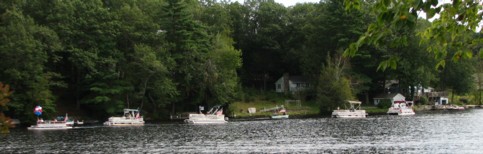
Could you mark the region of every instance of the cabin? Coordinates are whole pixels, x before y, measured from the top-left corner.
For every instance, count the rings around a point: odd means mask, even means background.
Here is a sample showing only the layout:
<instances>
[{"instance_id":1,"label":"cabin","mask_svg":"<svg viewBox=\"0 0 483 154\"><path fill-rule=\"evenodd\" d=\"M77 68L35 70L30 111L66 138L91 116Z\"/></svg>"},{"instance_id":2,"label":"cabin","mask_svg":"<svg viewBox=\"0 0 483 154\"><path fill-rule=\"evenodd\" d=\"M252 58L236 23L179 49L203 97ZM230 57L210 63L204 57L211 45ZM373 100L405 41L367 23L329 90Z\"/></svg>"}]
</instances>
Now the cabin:
<instances>
[{"instance_id":1,"label":"cabin","mask_svg":"<svg viewBox=\"0 0 483 154\"><path fill-rule=\"evenodd\" d=\"M309 83L307 81L305 77L301 76L290 76L287 74L286 74L281 77L275 82L276 92L281 93L289 93L287 92L293 93L305 90L309 87Z\"/></svg>"},{"instance_id":2,"label":"cabin","mask_svg":"<svg viewBox=\"0 0 483 154\"><path fill-rule=\"evenodd\" d=\"M437 96L439 97L433 97L429 99L434 101L434 105L448 105L449 103L449 99L447 97L441 96Z\"/></svg>"},{"instance_id":3,"label":"cabin","mask_svg":"<svg viewBox=\"0 0 483 154\"><path fill-rule=\"evenodd\" d=\"M402 94L398 93L387 93L389 94L384 94L377 96L373 98L374 100L374 105L377 105L384 100L390 100L393 105L396 102L404 102L406 101L404 96Z\"/></svg>"}]
</instances>

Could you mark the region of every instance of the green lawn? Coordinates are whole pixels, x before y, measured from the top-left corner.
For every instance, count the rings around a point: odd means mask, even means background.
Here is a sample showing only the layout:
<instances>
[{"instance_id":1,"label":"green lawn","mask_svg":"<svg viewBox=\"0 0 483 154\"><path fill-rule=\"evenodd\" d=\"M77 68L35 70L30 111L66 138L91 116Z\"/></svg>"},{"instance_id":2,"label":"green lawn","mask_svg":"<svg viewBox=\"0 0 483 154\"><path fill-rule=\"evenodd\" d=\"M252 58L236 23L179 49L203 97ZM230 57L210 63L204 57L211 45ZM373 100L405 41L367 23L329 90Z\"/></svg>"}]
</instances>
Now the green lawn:
<instances>
[{"instance_id":1,"label":"green lawn","mask_svg":"<svg viewBox=\"0 0 483 154\"><path fill-rule=\"evenodd\" d=\"M288 114L293 117L294 116L303 116L318 115L319 111L318 106L314 104L309 102L303 102L299 104L295 103L276 102L270 101L255 101L251 102L235 102L231 104L230 105L229 110L232 112L228 116L236 118L260 117L267 117L273 114L273 112L258 112L266 108L272 108L277 106L277 105L281 106L282 104L286 109ZM255 114L249 114L247 109L251 107L255 107L257 111Z\"/></svg>"},{"instance_id":2,"label":"green lawn","mask_svg":"<svg viewBox=\"0 0 483 154\"><path fill-rule=\"evenodd\" d=\"M370 115L382 114L386 114L388 110L386 107L386 109L382 109L375 106L363 106L361 107L364 111L365 109L367 114L368 113Z\"/></svg>"}]
</instances>

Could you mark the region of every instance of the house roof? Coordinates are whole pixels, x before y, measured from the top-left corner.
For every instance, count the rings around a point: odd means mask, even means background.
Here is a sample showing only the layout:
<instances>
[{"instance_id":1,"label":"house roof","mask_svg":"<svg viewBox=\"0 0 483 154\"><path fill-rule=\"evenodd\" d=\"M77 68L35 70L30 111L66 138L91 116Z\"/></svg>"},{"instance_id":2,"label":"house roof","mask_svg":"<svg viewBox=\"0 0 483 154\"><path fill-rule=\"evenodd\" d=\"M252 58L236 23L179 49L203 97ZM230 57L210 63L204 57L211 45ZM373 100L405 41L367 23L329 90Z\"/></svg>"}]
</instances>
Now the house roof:
<instances>
[{"instance_id":1,"label":"house roof","mask_svg":"<svg viewBox=\"0 0 483 154\"><path fill-rule=\"evenodd\" d=\"M401 93L391 93L387 94L381 94L373 98L376 99L389 99L393 98L397 95Z\"/></svg>"},{"instance_id":2,"label":"house roof","mask_svg":"<svg viewBox=\"0 0 483 154\"><path fill-rule=\"evenodd\" d=\"M304 83L307 82L306 78L302 76L289 76L289 80L293 82L299 83L303 83L302 82Z\"/></svg>"}]
</instances>

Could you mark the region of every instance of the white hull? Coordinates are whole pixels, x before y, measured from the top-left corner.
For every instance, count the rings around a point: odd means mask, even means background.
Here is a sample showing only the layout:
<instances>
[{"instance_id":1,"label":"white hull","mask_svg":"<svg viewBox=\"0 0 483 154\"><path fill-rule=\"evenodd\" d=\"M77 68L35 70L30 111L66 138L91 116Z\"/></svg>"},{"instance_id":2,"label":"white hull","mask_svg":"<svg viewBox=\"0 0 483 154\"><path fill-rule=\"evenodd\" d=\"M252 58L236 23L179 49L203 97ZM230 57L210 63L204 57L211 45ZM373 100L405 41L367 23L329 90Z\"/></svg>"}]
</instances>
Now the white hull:
<instances>
[{"instance_id":1,"label":"white hull","mask_svg":"<svg viewBox=\"0 0 483 154\"><path fill-rule=\"evenodd\" d=\"M31 125L33 126L26 128L29 130L59 130L72 129L73 123L73 121L66 122L60 121L61 122L51 121L47 121L45 122L38 122L37 125Z\"/></svg>"},{"instance_id":2,"label":"white hull","mask_svg":"<svg viewBox=\"0 0 483 154\"><path fill-rule=\"evenodd\" d=\"M227 122L224 115L214 115L196 114L189 114L188 119L185 120L186 123L193 124L222 124L227 123Z\"/></svg>"},{"instance_id":3,"label":"white hull","mask_svg":"<svg viewBox=\"0 0 483 154\"><path fill-rule=\"evenodd\" d=\"M140 116L140 111L137 109L124 109L124 116L120 117L111 117L107 120L109 121L104 122L104 125L109 126L143 126L145 122L144 121L142 116Z\"/></svg>"},{"instance_id":4,"label":"white hull","mask_svg":"<svg viewBox=\"0 0 483 154\"><path fill-rule=\"evenodd\" d=\"M72 129L74 128L70 126L60 127L40 127L33 126L26 128L29 130L63 130Z\"/></svg>"},{"instance_id":5,"label":"white hull","mask_svg":"<svg viewBox=\"0 0 483 154\"><path fill-rule=\"evenodd\" d=\"M144 123L143 118L139 118L121 117L110 117L108 121L104 122L104 125L109 126L143 126L145 122Z\"/></svg>"},{"instance_id":6,"label":"white hull","mask_svg":"<svg viewBox=\"0 0 483 154\"><path fill-rule=\"evenodd\" d=\"M274 119L288 119L289 117L289 115L272 115L271 118Z\"/></svg>"},{"instance_id":7,"label":"white hull","mask_svg":"<svg viewBox=\"0 0 483 154\"><path fill-rule=\"evenodd\" d=\"M365 110L334 110L332 113L332 117L337 118L366 118L367 112L366 114Z\"/></svg>"},{"instance_id":8,"label":"white hull","mask_svg":"<svg viewBox=\"0 0 483 154\"><path fill-rule=\"evenodd\" d=\"M413 109L409 108L402 109L400 108L396 108L390 107L387 113L387 114L396 115L402 115L400 116L409 115L415 115L415 111L414 113Z\"/></svg>"}]
</instances>

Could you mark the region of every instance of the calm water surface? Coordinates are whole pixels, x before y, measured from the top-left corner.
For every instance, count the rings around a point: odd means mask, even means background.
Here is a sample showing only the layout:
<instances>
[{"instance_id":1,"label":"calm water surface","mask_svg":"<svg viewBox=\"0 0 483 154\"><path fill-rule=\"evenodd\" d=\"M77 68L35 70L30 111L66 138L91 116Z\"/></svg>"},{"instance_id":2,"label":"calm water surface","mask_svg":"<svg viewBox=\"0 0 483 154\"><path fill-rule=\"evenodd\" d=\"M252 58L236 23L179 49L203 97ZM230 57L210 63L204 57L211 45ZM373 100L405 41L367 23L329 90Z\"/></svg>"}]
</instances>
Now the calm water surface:
<instances>
[{"instance_id":1,"label":"calm water surface","mask_svg":"<svg viewBox=\"0 0 483 154\"><path fill-rule=\"evenodd\" d=\"M24 129L15 129L8 135L0 137L0 153L253 153L289 153L298 152L321 153L455 153L483 153L483 110L476 109L467 111L455 112L419 113L415 116L371 116L365 119L334 119L330 118L246 121L230 122L224 125L153 124L148 124L143 127L95 127L56 131L28 131Z\"/></svg>"}]
</instances>

